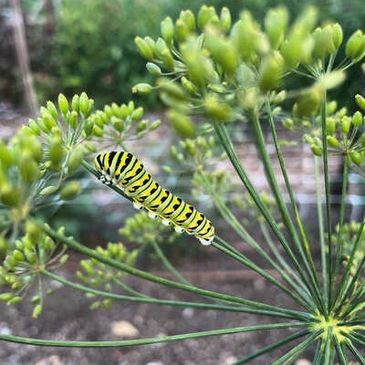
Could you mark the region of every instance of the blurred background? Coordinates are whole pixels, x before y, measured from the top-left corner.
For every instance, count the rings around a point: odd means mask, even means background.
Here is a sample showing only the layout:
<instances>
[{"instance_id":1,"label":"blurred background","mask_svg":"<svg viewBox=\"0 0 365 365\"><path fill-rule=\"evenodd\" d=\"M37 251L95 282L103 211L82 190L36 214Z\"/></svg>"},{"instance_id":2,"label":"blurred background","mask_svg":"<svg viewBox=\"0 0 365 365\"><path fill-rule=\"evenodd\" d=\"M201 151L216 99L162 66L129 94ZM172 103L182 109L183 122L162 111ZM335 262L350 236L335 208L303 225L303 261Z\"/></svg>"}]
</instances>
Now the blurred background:
<instances>
[{"instance_id":1,"label":"blurred background","mask_svg":"<svg viewBox=\"0 0 365 365\"><path fill-rule=\"evenodd\" d=\"M196 11L206 2L217 7L228 6L236 19L243 7L252 11L258 19L262 18L267 8L285 3L294 17L303 7L313 3L321 9L320 14L321 19L329 19L341 22L346 36L365 23L365 8L362 0L238 0L231 1L217 0L206 1L200 0L76 0L0 0L0 102L10 103L15 107L27 107L32 111L32 106L25 103L23 77L24 67L20 68L20 63L27 63L33 82L27 86L33 88L34 98L41 104L61 92L68 96L85 90L100 104L123 101L131 98L131 85L146 79L145 62L137 53L133 40L136 35L149 35L153 37L158 35L160 22L166 15L176 18L181 10L189 8ZM344 104L349 104L348 97L359 85L359 72L354 71L349 76L340 93ZM140 102L149 103L150 108L159 108L153 99L144 100ZM19 35L19 13L22 17L24 32ZM23 50L19 56L24 60L19 60L17 53L19 48Z\"/></svg>"},{"instance_id":2,"label":"blurred background","mask_svg":"<svg viewBox=\"0 0 365 365\"><path fill-rule=\"evenodd\" d=\"M37 113L38 108L48 100L54 100L61 91L68 97L85 90L96 102L96 106L114 102L120 104L132 98L131 86L139 82L149 82L144 60L138 55L134 42L135 35L158 37L161 19L167 15L176 18L182 9L191 9L196 13L202 4L214 5L219 12L222 6L228 6L236 19L243 7L253 12L257 19L262 19L268 8L282 4L287 6L293 18L308 4L319 6L321 20L328 19L341 22L346 38L356 29L365 27L365 11L364 0L206 0L0 0L0 138L8 138L18 126ZM115 306L109 311L100 309L94 316L88 309L89 302L78 293L68 297L69 291L62 289L54 294L44 315L37 321L31 320L26 304L17 309L0 307L0 332L5 333L27 334L47 338L75 338L86 339L115 338L113 323L128 337L126 323L135 328L134 335L151 336L217 328L232 325L255 323L259 320L252 316L240 316L233 314L200 313L189 310L180 311L132 305ZM185 343L138 349L114 350L66 350L40 349L10 345L0 346L0 363L8 365L101 365L107 363L113 365L228 365L234 362L237 356L268 344L277 334L236 335L223 339L191 341ZM241 293L244 287L248 297L268 298L273 304L282 305L286 299L261 280L247 272L238 272L238 267L216 255L204 252L192 241L188 248L185 241L177 248L166 247L166 252L179 269L198 285L222 291ZM127 203L121 202L101 188L103 194L90 196L86 194L58 211L55 224L66 224L69 231L91 245L115 238L115 228L134 211ZM189 190L190 176L168 176L158 167L168 162L168 149L176 141L165 124L145 141L130 144L131 150L144 159L156 178L185 198ZM286 149L290 176L298 195L301 211L308 224L315 208L314 178L311 153L304 145ZM359 67L352 67L336 95L339 105L354 109L353 94L365 92L364 75ZM355 220L364 213L364 182L357 174L351 174L349 216ZM265 189L262 170L256 166L257 156L249 136L241 136L247 140L239 150L256 185ZM142 98L134 97L135 101L153 116L163 117L162 105L154 95ZM334 160L331 166L334 202L338 197L341 166ZM166 292L157 287L147 284L140 289L152 295L166 297ZM272 360L263 358L255 364L267 365ZM76 270L72 263L67 267L70 273ZM83 219L72 220L76 214ZM161 135L166 143L161 145ZM301 365L310 364L304 360ZM90 202L95 205L90 210Z\"/></svg>"}]
</instances>

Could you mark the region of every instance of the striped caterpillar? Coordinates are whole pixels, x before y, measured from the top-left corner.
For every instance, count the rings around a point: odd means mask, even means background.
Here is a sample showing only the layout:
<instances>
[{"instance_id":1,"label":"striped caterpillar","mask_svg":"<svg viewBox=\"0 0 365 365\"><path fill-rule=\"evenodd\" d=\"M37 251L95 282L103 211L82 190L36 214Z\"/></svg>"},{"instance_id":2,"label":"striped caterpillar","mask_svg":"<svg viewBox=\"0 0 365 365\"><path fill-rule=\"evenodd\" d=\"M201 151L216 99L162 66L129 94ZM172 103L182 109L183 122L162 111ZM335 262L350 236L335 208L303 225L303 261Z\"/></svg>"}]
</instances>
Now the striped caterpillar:
<instances>
[{"instance_id":1,"label":"striped caterpillar","mask_svg":"<svg viewBox=\"0 0 365 365\"><path fill-rule=\"evenodd\" d=\"M146 209L151 217L156 218L160 218L165 225L172 224L177 232L185 232L196 237L203 245L208 245L213 241L215 233L215 229L211 222L201 213L181 199L159 185L144 168L143 164L136 157L130 153L122 151L114 151L100 154L95 157L94 162L96 168L100 174L99 180L107 184L112 184L117 186L133 201L133 205L138 209Z\"/></svg>"}]
</instances>

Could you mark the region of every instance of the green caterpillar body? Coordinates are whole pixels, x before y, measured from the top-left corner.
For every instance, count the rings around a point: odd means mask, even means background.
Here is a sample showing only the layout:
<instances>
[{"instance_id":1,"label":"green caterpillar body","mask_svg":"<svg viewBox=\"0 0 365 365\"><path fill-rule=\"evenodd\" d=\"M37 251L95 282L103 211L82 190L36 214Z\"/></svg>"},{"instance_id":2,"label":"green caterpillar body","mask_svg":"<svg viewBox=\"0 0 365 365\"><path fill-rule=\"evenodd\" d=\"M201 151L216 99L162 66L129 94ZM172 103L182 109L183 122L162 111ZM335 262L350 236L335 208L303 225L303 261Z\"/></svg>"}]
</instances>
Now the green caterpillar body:
<instances>
[{"instance_id":1,"label":"green caterpillar body","mask_svg":"<svg viewBox=\"0 0 365 365\"><path fill-rule=\"evenodd\" d=\"M133 205L139 209L143 208L147 210L150 216L156 218L160 218L164 224L172 224L177 232L185 232L196 237L203 245L208 245L213 241L215 234L215 229L211 222L201 213L192 206L159 185L144 168L142 163L132 154L124 151L113 151L97 155L94 161L95 166L100 174L100 180L108 184L112 184L117 186L133 201Z\"/></svg>"}]
</instances>

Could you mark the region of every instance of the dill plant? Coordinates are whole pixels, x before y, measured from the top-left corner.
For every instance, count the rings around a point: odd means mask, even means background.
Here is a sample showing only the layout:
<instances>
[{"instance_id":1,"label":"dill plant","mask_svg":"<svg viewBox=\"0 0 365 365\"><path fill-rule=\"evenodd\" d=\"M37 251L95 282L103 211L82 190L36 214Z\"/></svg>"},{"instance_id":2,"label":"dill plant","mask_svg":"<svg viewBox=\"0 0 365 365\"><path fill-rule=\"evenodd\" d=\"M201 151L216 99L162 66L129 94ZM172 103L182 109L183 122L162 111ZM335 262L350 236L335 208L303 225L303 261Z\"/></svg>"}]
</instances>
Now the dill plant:
<instances>
[{"instance_id":1,"label":"dill plant","mask_svg":"<svg viewBox=\"0 0 365 365\"><path fill-rule=\"evenodd\" d=\"M248 313L271 317L271 323L152 338L109 341L79 341L38 339L1 334L0 340L34 345L74 347L118 347L166 342L236 333L289 328L294 332L251 354L243 354L234 365L244 364L282 347L287 350L273 364L291 364L309 347L315 348L314 364L349 364L352 359L364 365L365 326L364 305L365 296L364 277L365 253L363 245L365 220L347 223L345 211L349 169L365 172L364 155L365 145L364 126L365 97L355 95L359 110L352 114L329 99L330 92L344 81L346 70L362 60L365 54L365 37L360 29L344 41L341 25L331 23L317 25L315 8L309 8L291 22L287 10L282 7L268 10L262 26L245 10L234 24L228 9L224 7L219 15L213 7L203 6L196 17L190 10L182 11L176 22L168 17L161 22L161 37L155 40L149 37L135 39L138 50L147 61L147 69L157 82L137 84L132 90L143 95L156 91L169 109L168 118L172 126L183 139L180 145L172 148L172 156L194 172L193 193L208 195L225 221L278 275L274 276L221 237L219 231L209 249L216 249L255 272L280 290L297 304L294 309L201 288L188 282L168 260L159 246L163 241L160 237L171 237L172 232L140 213L128 221L119 233L133 240L135 229L143 230L141 245L152 243L156 253L175 279L167 279L144 271L134 266L138 251L128 251L122 243L112 243L94 250L68 236L65 229L56 230L40 220L37 214L43 203L75 198L81 189L76 172L82 168L95 175L99 175L88 162L89 156L105 147L115 146L125 148L128 138L140 138L160 124L142 119L143 110L131 104L113 104L93 113L93 101L84 93L69 100L60 94L57 108L51 101L41 110L40 117L21 129L9 143L0 145L1 248L3 257L0 280L7 291L1 294L0 299L12 305L25 299L25 289L32 286L35 292L33 317L39 316L42 310L46 283L53 280L80 291L93 298L93 307L108 306L114 301L129 301L171 306ZM300 215L277 133L277 122L281 122L288 130L300 132L313 153L315 165L319 233L316 240L309 240L306 226ZM245 123L252 131L272 194L260 194L251 181L231 139L232 127ZM127 274L168 287L196 294L198 301L192 302L154 298L133 290L123 280ZM342 188L339 221L333 221L328 163L333 154L343 159ZM235 214L225 193L231 189L236 193L235 205L241 210L248 206L263 234L263 242L258 241ZM56 273L54 269L64 264L72 250L89 256L81 261L76 280L67 280ZM289 199L287 204L275 173L262 128L263 122L269 125L276 155ZM214 168L216 159L229 160L241 183L239 187L231 183L228 175ZM285 89L285 81L306 78L306 87ZM318 246L321 253L318 261L312 255ZM109 187L123 195L118 186Z\"/></svg>"}]
</instances>

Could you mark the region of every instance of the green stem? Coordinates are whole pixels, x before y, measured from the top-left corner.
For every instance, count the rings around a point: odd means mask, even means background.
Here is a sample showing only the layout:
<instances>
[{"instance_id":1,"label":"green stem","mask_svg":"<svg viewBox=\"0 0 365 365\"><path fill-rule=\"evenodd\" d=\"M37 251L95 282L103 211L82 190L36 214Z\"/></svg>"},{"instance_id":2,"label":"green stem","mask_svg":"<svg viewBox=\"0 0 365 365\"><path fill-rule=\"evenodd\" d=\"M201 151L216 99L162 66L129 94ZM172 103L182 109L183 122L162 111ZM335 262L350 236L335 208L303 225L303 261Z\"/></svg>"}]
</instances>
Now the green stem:
<instances>
[{"instance_id":1,"label":"green stem","mask_svg":"<svg viewBox=\"0 0 365 365\"><path fill-rule=\"evenodd\" d=\"M322 272L324 291L324 297L326 302L328 303L328 278L327 261L327 257L326 246L324 236L324 224L322 202L322 195L320 174L319 157L314 156L315 175L316 189L316 200L319 230L319 234L321 254L321 262Z\"/></svg>"},{"instance_id":2,"label":"green stem","mask_svg":"<svg viewBox=\"0 0 365 365\"><path fill-rule=\"evenodd\" d=\"M246 243L258 253L262 257L275 268L286 282L289 285L306 301L309 306L311 305L307 298L301 294L299 289L295 286L291 277L289 277L287 273L267 254L257 242L240 223L225 203L221 197L212 190L209 190L215 204L223 217L226 221ZM293 276L297 276L295 274L288 265L286 265L285 261L282 256L278 253L282 260L285 264L285 267ZM301 281L297 277L297 281L302 288L306 289ZM209 182L205 177L203 173L201 175L207 185Z\"/></svg>"},{"instance_id":3,"label":"green stem","mask_svg":"<svg viewBox=\"0 0 365 365\"><path fill-rule=\"evenodd\" d=\"M126 292L135 296L142 297L146 298L149 297L149 296L139 292L135 290L121 280L120 280L116 278L112 278L113 282L114 282Z\"/></svg>"},{"instance_id":4,"label":"green stem","mask_svg":"<svg viewBox=\"0 0 365 365\"><path fill-rule=\"evenodd\" d=\"M303 240L304 246L308 259L313 270L314 266L308 238L304 228L303 224L296 201L295 196L290 183L282 152L280 147L277 133L274 120L272 113L271 106L269 100L267 100L266 107L268 115L268 118L271 129L274 144L276 153L279 163L280 167L285 183L286 188L288 192L292 208L294 212L298 227L301 234ZM290 220L290 217L287 211L285 202L283 202L283 207L286 211L286 215ZM271 173L274 177L275 182L275 177L273 171ZM278 187L278 193L280 196L280 190ZM295 239L298 240L298 238Z\"/></svg>"},{"instance_id":5,"label":"green stem","mask_svg":"<svg viewBox=\"0 0 365 365\"><path fill-rule=\"evenodd\" d=\"M312 334L305 340L301 342L284 355L272 363L272 365L282 365L291 364L295 359L299 357L302 352L315 342L320 335L322 330L319 330Z\"/></svg>"},{"instance_id":6,"label":"green stem","mask_svg":"<svg viewBox=\"0 0 365 365\"><path fill-rule=\"evenodd\" d=\"M344 349L342 345L338 340L337 336L334 336L335 346L338 360L340 365L349 365L349 363L345 353Z\"/></svg>"},{"instance_id":7,"label":"green stem","mask_svg":"<svg viewBox=\"0 0 365 365\"><path fill-rule=\"evenodd\" d=\"M351 352L354 356L357 361L362 365L365 365L365 359L364 357L351 342L347 342L346 345L347 347ZM359 343L364 346L365 344L365 342L359 341L357 340L355 336L350 336L351 339Z\"/></svg>"},{"instance_id":8,"label":"green stem","mask_svg":"<svg viewBox=\"0 0 365 365\"><path fill-rule=\"evenodd\" d=\"M245 305L250 308L267 310L271 310L275 313L290 318L294 318L302 320L307 320L312 317L307 313L291 310L262 303L237 297L232 295L220 293L213 291L200 288L166 279L138 269L121 262L109 258L99 254L94 250L90 249L71 238L64 237L63 235L53 230L48 226L44 226L43 228L46 233L54 239L62 242L69 247L79 252L95 259L105 264L137 277L169 287L183 290L207 297L218 299L229 302Z\"/></svg>"},{"instance_id":9,"label":"green stem","mask_svg":"<svg viewBox=\"0 0 365 365\"><path fill-rule=\"evenodd\" d=\"M265 239L270 249L273 253L276 258L277 258L278 262L282 265L283 269L287 271L297 283L299 285L300 285L305 292L305 295L308 297L309 293L307 289L297 275L287 263L284 258L279 251L276 246L272 239L271 235L266 226L264 222L260 222L260 228Z\"/></svg>"},{"instance_id":10,"label":"green stem","mask_svg":"<svg viewBox=\"0 0 365 365\"><path fill-rule=\"evenodd\" d=\"M287 344L290 342L300 338L309 334L310 333L307 329L303 331L299 332L288 336L263 348L256 352L246 357L239 360L233 364L231 365L242 365L247 363L254 359L255 359L266 353L272 352L276 349L282 347L282 346Z\"/></svg>"},{"instance_id":11,"label":"green stem","mask_svg":"<svg viewBox=\"0 0 365 365\"><path fill-rule=\"evenodd\" d=\"M302 267L293 253L280 229L267 208L260 198L246 173L242 167L233 146L226 129L222 123L215 123L214 127L221 142L232 164L241 180L258 208L262 214L292 262L295 268L313 297L320 303L321 302L321 298L311 284L309 284L306 276L304 275Z\"/></svg>"},{"instance_id":12,"label":"green stem","mask_svg":"<svg viewBox=\"0 0 365 365\"><path fill-rule=\"evenodd\" d=\"M346 266L346 269L340 284L340 288L337 293L337 296L335 302L334 309L337 313L341 308L347 297L350 288L349 281L348 283L351 272L351 269L353 265L356 253L359 252L359 246L361 242L361 238L364 231L365 223L365 217L360 226L350 257ZM360 264L358 269L362 268Z\"/></svg>"},{"instance_id":13,"label":"green stem","mask_svg":"<svg viewBox=\"0 0 365 365\"><path fill-rule=\"evenodd\" d=\"M303 305L303 307L310 311L312 309L307 303L303 301L301 297L300 297L289 288L285 286L268 273L242 254L238 255L233 252L217 242L212 242L212 246L223 252L237 261L241 263L245 266L257 273L269 282L275 285L285 293L291 298L299 303ZM218 237L216 237L216 241L222 240Z\"/></svg>"},{"instance_id":14,"label":"green stem","mask_svg":"<svg viewBox=\"0 0 365 365\"><path fill-rule=\"evenodd\" d=\"M127 340L92 341L78 341L56 340L41 339L8 335L4 334L0 335L0 341L4 341L28 345L54 347L70 347L83 348L122 347L146 345L151 344L166 343L178 341L216 336L246 332L263 331L267 330L291 328L294 327L302 327L304 323L297 323L293 323L265 324L264 325L248 326L214 330L182 334L176 335Z\"/></svg>"},{"instance_id":15,"label":"green stem","mask_svg":"<svg viewBox=\"0 0 365 365\"><path fill-rule=\"evenodd\" d=\"M185 308L191 308L205 310L213 310L233 312L267 315L270 316L270 312L266 312L242 308L239 306L230 306L218 304L201 303L184 301L168 300L152 298L153 297L130 296L122 295L91 288L85 286L68 280L60 276L44 270L41 273L50 279L58 282L69 287L82 292L104 297L107 298L120 301L124 301L138 303L143 303L169 306Z\"/></svg>"},{"instance_id":16,"label":"green stem","mask_svg":"<svg viewBox=\"0 0 365 365\"><path fill-rule=\"evenodd\" d=\"M152 241L154 242L151 242L154 249L156 253L167 270L172 274L181 282L188 285L193 285L183 277L175 268L168 259L161 249L159 245L156 241Z\"/></svg>"},{"instance_id":17,"label":"green stem","mask_svg":"<svg viewBox=\"0 0 365 365\"><path fill-rule=\"evenodd\" d=\"M332 292L333 288L332 285L333 281L332 256L333 247L332 236L332 218L331 207L330 186L328 160L327 130L327 125L326 121L327 115L327 107L326 109L327 97L326 92L324 92L323 99L321 107L321 124L322 134L323 156L324 178L325 187L326 205L326 216L328 240L327 266L328 272L328 283L327 287L328 291L328 309L332 308Z\"/></svg>"},{"instance_id":18,"label":"green stem","mask_svg":"<svg viewBox=\"0 0 365 365\"><path fill-rule=\"evenodd\" d=\"M336 252L335 270L334 274L334 278L337 278L340 269L341 259L343 252L343 244L344 246L343 237L343 233L344 223L346 204L346 197L348 182L349 164L351 163L346 155L344 162L342 181L342 186L341 199L340 208L339 227L337 243ZM337 299L337 295L336 293L335 299ZM335 305L335 300L334 303Z\"/></svg>"}]
</instances>

